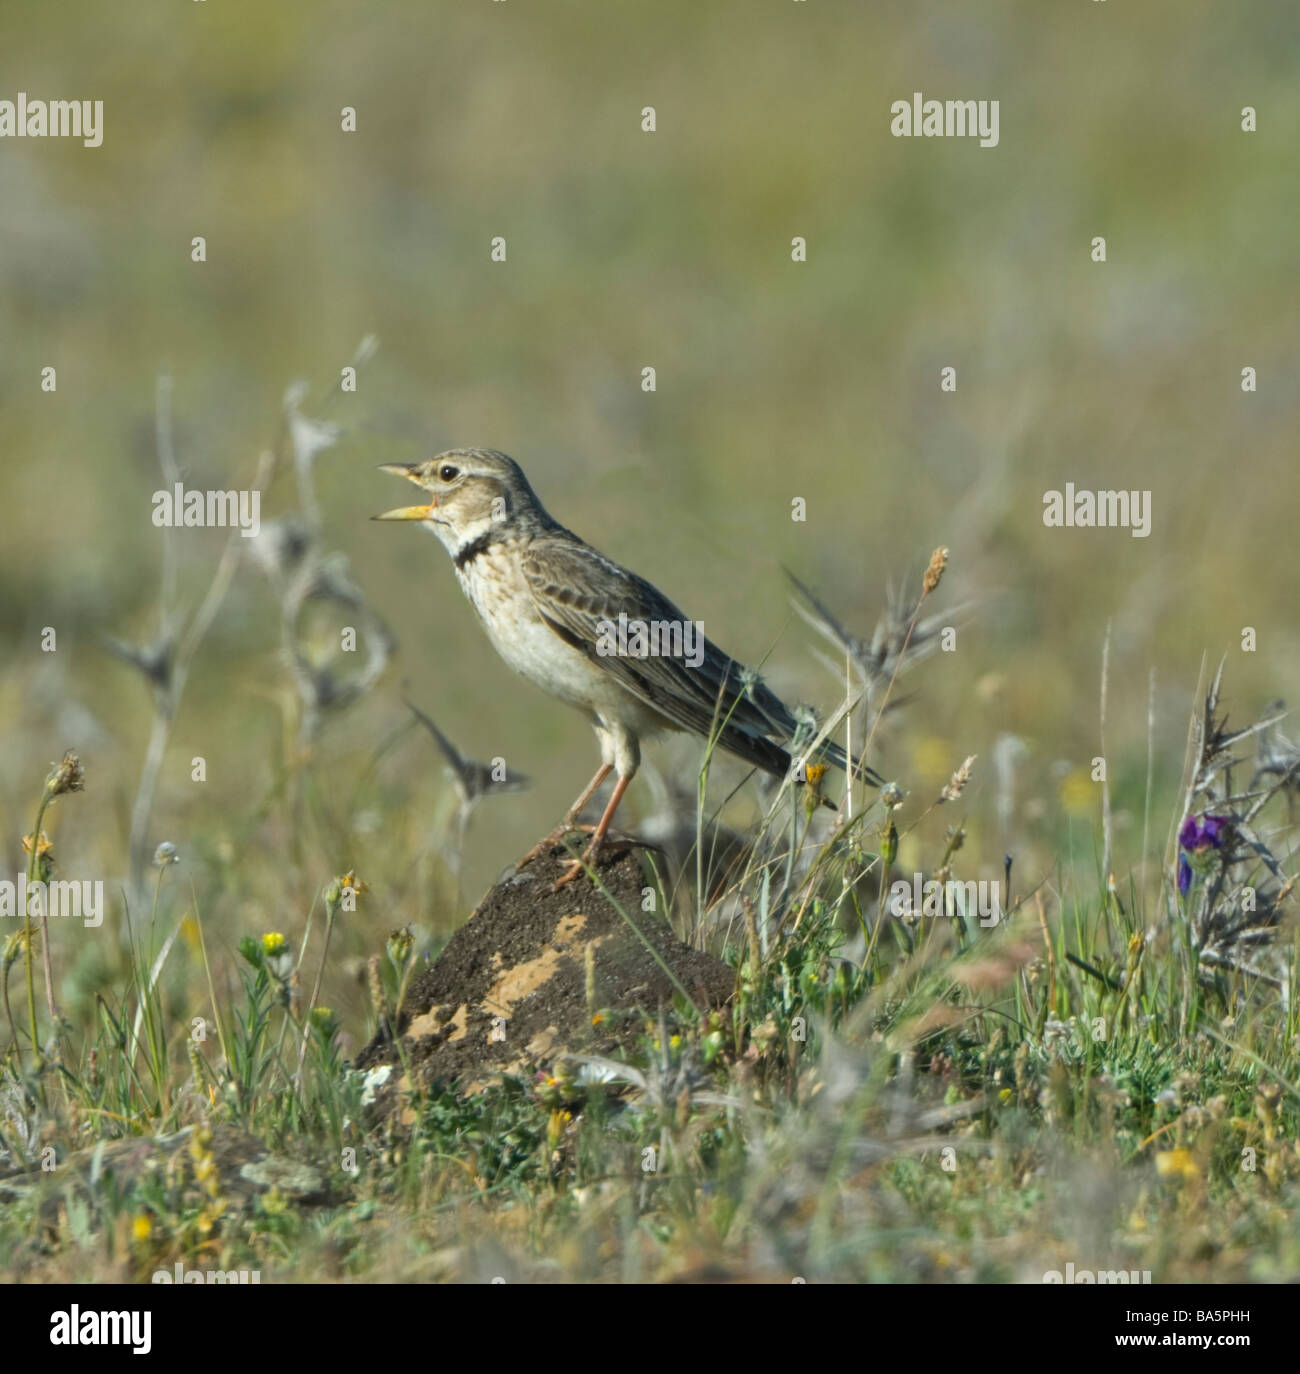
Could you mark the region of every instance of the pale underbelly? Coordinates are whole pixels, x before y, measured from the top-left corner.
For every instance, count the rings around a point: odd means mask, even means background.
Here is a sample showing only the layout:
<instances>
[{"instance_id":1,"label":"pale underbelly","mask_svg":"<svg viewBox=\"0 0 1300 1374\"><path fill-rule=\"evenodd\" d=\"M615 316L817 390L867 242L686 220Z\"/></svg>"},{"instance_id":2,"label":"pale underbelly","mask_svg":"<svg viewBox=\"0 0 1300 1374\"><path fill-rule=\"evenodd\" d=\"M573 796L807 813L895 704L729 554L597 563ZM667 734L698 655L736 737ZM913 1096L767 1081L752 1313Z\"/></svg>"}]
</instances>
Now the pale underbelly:
<instances>
[{"instance_id":1,"label":"pale underbelly","mask_svg":"<svg viewBox=\"0 0 1300 1374\"><path fill-rule=\"evenodd\" d=\"M640 736L676 727L622 686L614 677L566 643L534 614L485 616L474 588L467 587L468 594L496 651L509 667L549 694L582 711L595 724L618 725Z\"/></svg>"}]
</instances>

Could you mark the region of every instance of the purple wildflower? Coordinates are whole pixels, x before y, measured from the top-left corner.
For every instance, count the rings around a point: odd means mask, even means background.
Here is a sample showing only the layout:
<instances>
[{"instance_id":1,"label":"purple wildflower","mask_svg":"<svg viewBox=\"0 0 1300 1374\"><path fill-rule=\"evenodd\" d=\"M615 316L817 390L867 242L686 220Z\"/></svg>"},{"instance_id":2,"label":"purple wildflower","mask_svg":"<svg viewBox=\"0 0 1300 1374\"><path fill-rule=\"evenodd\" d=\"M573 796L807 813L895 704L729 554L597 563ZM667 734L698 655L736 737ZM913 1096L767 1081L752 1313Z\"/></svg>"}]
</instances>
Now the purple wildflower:
<instances>
[{"instance_id":1,"label":"purple wildflower","mask_svg":"<svg viewBox=\"0 0 1300 1374\"><path fill-rule=\"evenodd\" d=\"M1228 823L1226 818L1207 815L1198 818L1189 814L1185 819L1179 831L1179 845L1184 852L1179 855L1177 882L1180 895L1185 895L1190 887L1192 875L1192 867L1187 857L1188 853L1199 855L1221 848Z\"/></svg>"}]
</instances>

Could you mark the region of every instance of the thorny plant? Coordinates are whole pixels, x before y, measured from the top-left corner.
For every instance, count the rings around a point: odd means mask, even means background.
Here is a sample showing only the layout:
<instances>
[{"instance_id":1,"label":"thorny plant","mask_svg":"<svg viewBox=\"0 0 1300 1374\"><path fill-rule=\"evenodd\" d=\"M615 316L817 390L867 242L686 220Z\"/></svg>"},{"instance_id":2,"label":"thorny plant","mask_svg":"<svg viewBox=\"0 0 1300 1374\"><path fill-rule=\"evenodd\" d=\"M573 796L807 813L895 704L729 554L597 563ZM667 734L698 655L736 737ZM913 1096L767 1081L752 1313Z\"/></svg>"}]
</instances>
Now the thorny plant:
<instances>
[{"instance_id":1,"label":"thorny plant","mask_svg":"<svg viewBox=\"0 0 1300 1374\"><path fill-rule=\"evenodd\" d=\"M1279 702L1270 707L1259 720L1238 729L1229 729L1227 715L1219 710L1224 669L1221 663L1192 726L1192 768L1178 831L1175 871L1167 887L1167 920L1186 933L1198 977L1214 984L1226 969L1243 972L1272 984L1289 1000L1289 984L1272 957L1275 935L1296 880L1284 872L1271 847L1271 840L1261 823L1265 807L1294 783L1295 766L1282 760L1286 741L1277 731ZM1253 737L1258 739L1258 764L1244 788L1237 782L1248 762L1238 748Z\"/></svg>"},{"instance_id":2,"label":"thorny plant","mask_svg":"<svg viewBox=\"0 0 1300 1374\"><path fill-rule=\"evenodd\" d=\"M917 600L909 595L906 583L887 587L885 608L869 640L855 637L805 584L787 570L787 575L797 594L792 603L802 618L840 653L838 662L819 652L817 656L834 675L841 675L846 660L862 691L867 714L870 718L890 709L899 709L906 699L888 702L893 684L899 673L929 657L939 648L942 631L967 609L964 605L921 619Z\"/></svg>"},{"instance_id":3,"label":"thorny plant","mask_svg":"<svg viewBox=\"0 0 1300 1374\"><path fill-rule=\"evenodd\" d=\"M156 956L139 949L131 918L146 908L150 899L147 875L151 864L159 870L152 892L151 937L164 873L179 857L174 844L151 846L149 836L157 784L194 659L227 596L242 562L249 556L264 570L281 606L282 650L294 687L297 747L290 760L289 780L298 781L326 715L343 711L371 690L384 672L396 644L391 632L349 576L345 559L322 549L320 514L314 491L314 460L341 437L340 427L302 414L305 385L297 382L285 395L280 437L258 460L251 489L264 495L284 460L292 460L300 510L266 522L251 542L232 530L211 580L192 614L182 610L176 527L164 530L159 625L154 639L143 647L106 636L103 647L136 669L151 690L154 712L140 780L131 813L124 925L138 1004L129 1034L123 1020L118 1048L132 1076L139 1048L146 1048L158 1109L167 1110L166 1076L157 987L185 916L181 917ZM37 950L43 953L47 1013L54 1045L63 1028L54 999L55 982L46 908L42 904L39 930L31 917L6 941L3 953L3 1001L13 1049L21 1064L21 1042L10 1002L9 975L20 953L26 960L28 1038L42 1068L33 972ZM84 776L77 756L69 752L46 780L33 834L24 839L29 883L50 880L54 865L53 851L41 825L48 805L64 793L82 790ZM348 673L337 668L348 654L320 654L308 612L321 604L343 612L359 631L365 655L360 668ZM155 437L160 471L169 489L181 482L181 468L174 449L170 378L163 375L157 383ZM352 361L358 369L372 358L378 344L370 335L361 342ZM291 808L301 796L301 788L291 787ZM289 827L297 845L301 825ZM322 404L328 405L338 393L337 385ZM43 1092L38 1075L33 1092Z\"/></svg>"},{"instance_id":4,"label":"thorny plant","mask_svg":"<svg viewBox=\"0 0 1300 1374\"><path fill-rule=\"evenodd\" d=\"M149 835L158 780L194 659L228 594L242 561L251 556L266 572L281 605L282 647L295 687L298 753L293 765L305 762L325 714L348 707L375 685L395 647L394 638L348 576L345 561L322 550L319 509L314 490L314 460L342 436L339 426L301 414L306 385L297 382L285 395L281 428L275 443L258 457L250 489L264 497L284 462L291 461L297 481L300 512L264 522L257 538L246 541L239 530L232 530L211 580L194 613L187 615L180 606L177 528L164 530L159 629L151 643L141 646L106 637L105 647L139 672L153 694L154 716L131 818L127 910L141 910L145 901L146 875L153 850ZM304 610L315 602L340 606L358 621L367 656L356 674L340 675L307 644ZM159 466L168 490L181 482L181 469L174 449L170 377L163 375L157 383L155 436ZM374 356L378 342L369 335L359 345L352 362L358 370ZM322 401L322 411L339 395L340 381ZM291 765L291 777L298 778L299 768Z\"/></svg>"}]
</instances>

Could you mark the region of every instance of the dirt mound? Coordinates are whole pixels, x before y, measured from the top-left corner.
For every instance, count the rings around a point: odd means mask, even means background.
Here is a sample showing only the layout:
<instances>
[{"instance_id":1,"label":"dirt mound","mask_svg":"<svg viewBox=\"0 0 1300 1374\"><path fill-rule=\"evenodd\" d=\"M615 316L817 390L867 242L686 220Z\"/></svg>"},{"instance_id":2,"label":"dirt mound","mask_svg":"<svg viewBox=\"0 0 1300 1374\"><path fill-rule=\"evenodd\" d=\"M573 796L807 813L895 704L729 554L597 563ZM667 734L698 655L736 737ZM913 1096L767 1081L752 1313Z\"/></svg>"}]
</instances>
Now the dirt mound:
<instances>
[{"instance_id":1,"label":"dirt mound","mask_svg":"<svg viewBox=\"0 0 1300 1374\"><path fill-rule=\"evenodd\" d=\"M420 1087L449 1082L464 1092L476 1092L506 1073L529 1077L565 1052L608 1053L618 1045L612 1017L593 1027L591 1008L655 1011L683 990L700 1009L722 1006L733 993L735 972L719 959L681 944L661 915L641 910L645 889L657 887L647 850L621 842L599 856L599 888L585 874L557 892L552 889L568 855L562 845L506 876L490 891L434 963L409 987L399 1025L403 1052ZM379 1103L408 1087L395 1044L381 1033L358 1056L356 1068L370 1071ZM594 987L588 992L588 957Z\"/></svg>"}]
</instances>

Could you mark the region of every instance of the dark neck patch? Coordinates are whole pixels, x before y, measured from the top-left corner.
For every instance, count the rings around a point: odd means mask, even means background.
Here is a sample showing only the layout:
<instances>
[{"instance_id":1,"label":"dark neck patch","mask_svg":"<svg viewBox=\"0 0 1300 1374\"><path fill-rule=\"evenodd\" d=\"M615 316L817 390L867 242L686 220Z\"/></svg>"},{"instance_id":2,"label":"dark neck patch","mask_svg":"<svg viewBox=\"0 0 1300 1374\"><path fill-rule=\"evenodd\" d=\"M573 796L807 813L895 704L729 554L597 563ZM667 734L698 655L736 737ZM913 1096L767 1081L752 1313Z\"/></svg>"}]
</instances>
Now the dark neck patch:
<instances>
[{"instance_id":1,"label":"dark neck patch","mask_svg":"<svg viewBox=\"0 0 1300 1374\"><path fill-rule=\"evenodd\" d=\"M497 540L497 532L493 530L488 530L473 539L456 551L453 557L454 565L458 571L462 571L481 554L487 550Z\"/></svg>"}]
</instances>

